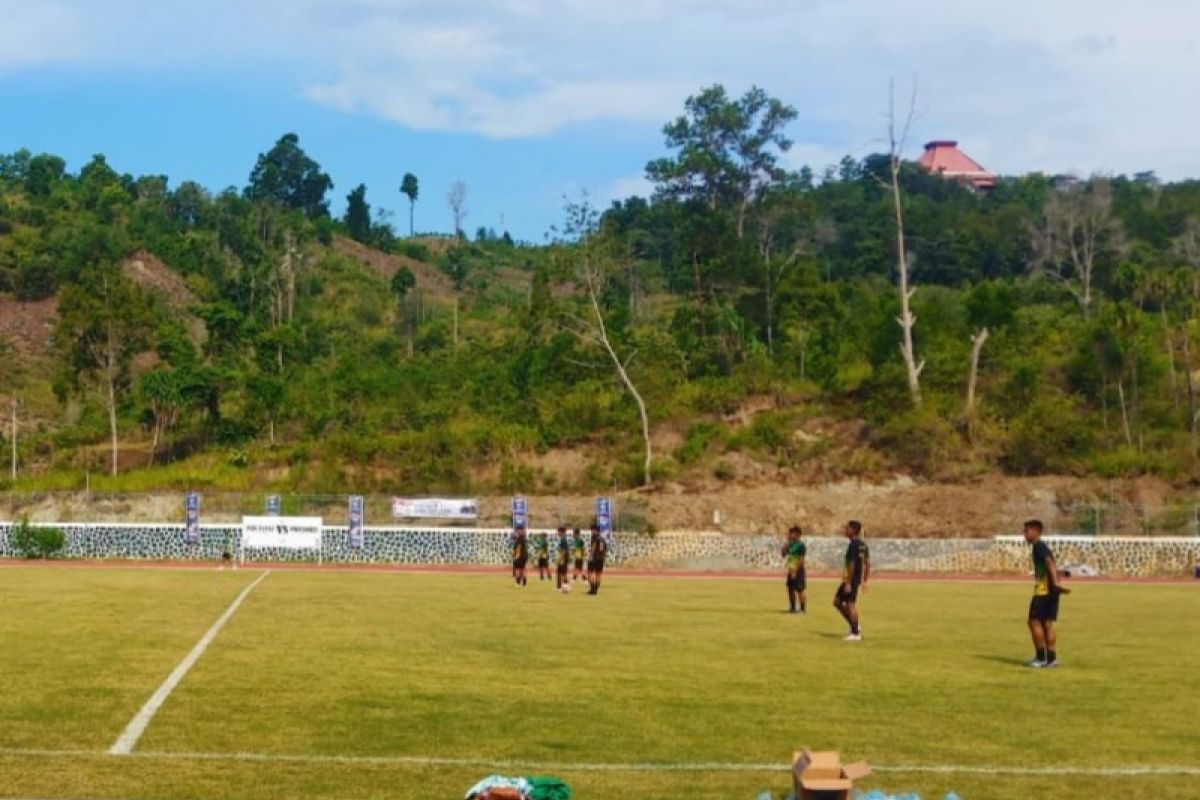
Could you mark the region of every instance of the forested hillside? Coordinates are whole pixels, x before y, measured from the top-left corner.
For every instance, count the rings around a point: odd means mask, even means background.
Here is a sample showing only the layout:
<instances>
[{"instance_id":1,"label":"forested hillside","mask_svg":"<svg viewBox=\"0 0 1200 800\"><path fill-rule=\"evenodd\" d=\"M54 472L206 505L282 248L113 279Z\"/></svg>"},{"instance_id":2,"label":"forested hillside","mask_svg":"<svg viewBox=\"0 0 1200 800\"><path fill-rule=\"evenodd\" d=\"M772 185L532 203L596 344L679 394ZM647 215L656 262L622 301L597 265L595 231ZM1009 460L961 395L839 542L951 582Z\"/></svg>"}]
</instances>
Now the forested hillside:
<instances>
[{"instance_id":1,"label":"forested hillside","mask_svg":"<svg viewBox=\"0 0 1200 800\"><path fill-rule=\"evenodd\" d=\"M1162 183L1153 176L1016 176L983 194L902 161L897 164L913 321L912 371L901 354L902 318L891 157L886 153L813 170L783 168L793 110L757 89L735 98L716 86L699 92L665 129L664 156L645 166L656 195L593 210L585 198L565 198L562 224L540 245L516 243L503 231L411 236L371 213L363 186L350 190L344 217L329 216L333 180L289 133L249 166L247 186L216 192L174 177L125 175L99 155L75 174L54 154L0 155L0 394L18 399L18 488L77 486L83 471L115 473L111 488L248 487L319 491L586 491L613 486L880 477L900 472L946 481L985 474L1157 475L1182 484L1197 479L1200 372L1200 181ZM420 195L419 165L399 165L395 182L411 202L442 203Z\"/></svg>"}]
</instances>

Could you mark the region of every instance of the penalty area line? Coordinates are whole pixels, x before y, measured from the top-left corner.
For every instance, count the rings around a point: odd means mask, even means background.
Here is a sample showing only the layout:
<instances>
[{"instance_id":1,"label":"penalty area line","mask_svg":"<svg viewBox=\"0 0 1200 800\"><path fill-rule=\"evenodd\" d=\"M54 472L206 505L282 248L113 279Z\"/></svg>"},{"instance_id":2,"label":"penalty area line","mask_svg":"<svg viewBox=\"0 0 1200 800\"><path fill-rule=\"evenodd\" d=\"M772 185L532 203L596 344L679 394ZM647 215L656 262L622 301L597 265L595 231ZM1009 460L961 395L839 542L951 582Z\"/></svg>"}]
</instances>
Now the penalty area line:
<instances>
[{"instance_id":1,"label":"penalty area line","mask_svg":"<svg viewBox=\"0 0 1200 800\"><path fill-rule=\"evenodd\" d=\"M778 772L790 770L790 765L782 763L688 762L597 763L409 755L333 755L237 752L233 753L172 751L138 751L120 754L125 757L145 761L185 761L370 766L465 767L501 770L566 772ZM1001 776L1092 777L1200 776L1200 765L1137 765L1094 767L1068 765L1039 767L1033 766L926 764L871 764L874 771L892 773L968 774ZM0 756L20 756L58 758L106 758L114 754L110 751L61 750L0 748Z\"/></svg>"},{"instance_id":2,"label":"penalty area line","mask_svg":"<svg viewBox=\"0 0 1200 800\"><path fill-rule=\"evenodd\" d=\"M109 755L129 756L148 725L168 697L198 660L245 599L265 578L271 571L267 570L242 590L221 616L217 619L180 663L174 669L135 715L108 751Z\"/></svg>"}]
</instances>

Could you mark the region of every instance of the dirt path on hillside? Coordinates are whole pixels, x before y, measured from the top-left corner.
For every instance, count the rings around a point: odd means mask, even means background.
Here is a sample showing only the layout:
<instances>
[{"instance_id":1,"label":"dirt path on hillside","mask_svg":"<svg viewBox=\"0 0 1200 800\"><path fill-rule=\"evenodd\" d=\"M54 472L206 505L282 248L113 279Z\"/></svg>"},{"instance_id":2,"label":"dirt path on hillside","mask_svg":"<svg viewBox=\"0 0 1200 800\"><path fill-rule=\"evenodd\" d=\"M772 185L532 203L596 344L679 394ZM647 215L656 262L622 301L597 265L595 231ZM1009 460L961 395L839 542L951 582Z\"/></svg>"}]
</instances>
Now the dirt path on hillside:
<instances>
[{"instance_id":1,"label":"dirt path on hillside","mask_svg":"<svg viewBox=\"0 0 1200 800\"><path fill-rule=\"evenodd\" d=\"M979 538L1018 533L1024 519L1040 518L1056 533L1094 532L1129 535L1163 534L1195 535L1200 497L1194 490L1173 487L1157 478L1118 482L1057 476L1022 477L993 476L963 483L924 483L902 476L883 482L844 481L835 483L690 486L673 483L615 494L618 529L633 531L719 531L732 534L779 533L798 523L811 535L835 535L849 518L863 521L869 536L905 538ZM172 492L115 496L78 493L46 493L21 497L0 492L0 519L28 514L33 521L182 522L182 493ZM528 494L530 521L535 526L588 526L592 520L595 494ZM236 522L242 514L259 513L263 500L260 494L203 493L206 521ZM508 524L509 496L480 495L481 527L504 527ZM335 525L345 515L345 500L331 493L319 504L300 497L303 513L322 516ZM372 495L367 502L369 525L391 525L389 497Z\"/></svg>"}]
</instances>

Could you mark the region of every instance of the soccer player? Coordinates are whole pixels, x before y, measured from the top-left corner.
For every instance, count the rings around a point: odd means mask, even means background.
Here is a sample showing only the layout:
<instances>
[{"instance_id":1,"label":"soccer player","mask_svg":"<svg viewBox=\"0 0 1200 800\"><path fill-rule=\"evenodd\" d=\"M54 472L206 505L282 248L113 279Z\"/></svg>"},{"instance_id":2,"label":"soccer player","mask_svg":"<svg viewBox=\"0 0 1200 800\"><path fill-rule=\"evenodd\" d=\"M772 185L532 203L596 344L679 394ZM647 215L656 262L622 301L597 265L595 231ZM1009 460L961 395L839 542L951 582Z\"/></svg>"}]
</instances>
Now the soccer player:
<instances>
[{"instance_id":1,"label":"soccer player","mask_svg":"<svg viewBox=\"0 0 1200 800\"><path fill-rule=\"evenodd\" d=\"M786 559L786 583L790 613L797 613L797 600L799 604L799 613L806 614L806 577L805 566L806 546L801 537L802 533L800 526L794 526L789 529L787 540L781 551L781 555Z\"/></svg>"},{"instance_id":2,"label":"soccer player","mask_svg":"<svg viewBox=\"0 0 1200 800\"><path fill-rule=\"evenodd\" d=\"M561 590L564 585L568 583L568 573L570 561L570 541L565 527L559 527L556 554L556 588Z\"/></svg>"},{"instance_id":3,"label":"soccer player","mask_svg":"<svg viewBox=\"0 0 1200 800\"><path fill-rule=\"evenodd\" d=\"M527 579L525 574L528 557L528 544L526 532L524 526L519 526L515 530L510 540L512 559L513 577L517 586L527 586Z\"/></svg>"},{"instance_id":4,"label":"soccer player","mask_svg":"<svg viewBox=\"0 0 1200 800\"><path fill-rule=\"evenodd\" d=\"M577 582L582 577L587 577L584 573L584 563L585 541L579 528L575 528L573 532L573 537L571 543L571 551L574 569L572 580Z\"/></svg>"},{"instance_id":5,"label":"soccer player","mask_svg":"<svg viewBox=\"0 0 1200 800\"><path fill-rule=\"evenodd\" d=\"M849 542L845 556L843 574L834 599L834 606L850 626L850 633L845 637L845 641L862 641L858 612L856 606L860 587L865 591L870 572L869 548L861 538L862 524L856 520L851 520L845 526L844 533Z\"/></svg>"},{"instance_id":6,"label":"soccer player","mask_svg":"<svg viewBox=\"0 0 1200 800\"><path fill-rule=\"evenodd\" d=\"M548 539L545 533L539 533L534 536L534 548L537 559L540 581L548 580L550 578L549 563L549 548Z\"/></svg>"},{"instance_id":7,"label":"soccer player","mask_svg":"<svg viewBox=\"0 0 1200 800\"><path fill-rule=\"evenodd\" d=\"M588 579L590 587L589 594L596 595L599 591L608 548L608 543L597 527L593 526L590 545Z\"/></svg>"},{"instance_id":8,"label":"soccer player","mask_svg":"<svg viewBox=\"0 0 1200 800\"><path fill-rule=\"evenodd\" d=\"M1039 519L1025 521L1023 528L1024 538L1032 547L1032 558L1035 582L1034 593L1029 607L1028 624L1035 649L1035 657L1025 665L1034 668L1054 668L1058 666L1056 647L1056 635L1054 624L1057 619L1060 595L1070 593L1069 589L1062 586L1054 557L1048 545L1042 540L1043 524Z\"/></svg>"}]
</instances>

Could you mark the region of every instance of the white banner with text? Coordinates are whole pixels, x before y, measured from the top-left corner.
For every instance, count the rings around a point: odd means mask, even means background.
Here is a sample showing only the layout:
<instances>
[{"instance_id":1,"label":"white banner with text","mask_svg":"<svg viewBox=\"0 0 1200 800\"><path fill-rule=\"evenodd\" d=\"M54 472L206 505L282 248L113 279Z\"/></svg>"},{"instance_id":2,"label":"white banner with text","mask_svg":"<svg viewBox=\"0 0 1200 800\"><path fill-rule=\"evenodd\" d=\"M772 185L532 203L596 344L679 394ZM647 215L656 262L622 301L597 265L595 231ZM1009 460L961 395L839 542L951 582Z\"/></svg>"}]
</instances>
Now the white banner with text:
<instances>
[{"instance_id":1,"label":"white banner with text","mask_svg":"<svg viewBox=\"0 0 1200 800\"><path fill-rule=\"evenodd\" d=\"M478 502L474 499L423 498L419 499L392 498L392 517L399 519L456 519L469 520L478 518Z\"/></svg>"},{"instance_id":2,"label":"white banner with text","mask_svg":"<svg viewBox=\"0 0 1200 800\"><path fill-rule=\"evenodd\" d=\"M319 517L254 516L256 517L243 517L243 547L250 548L320 549L323 520Z\"/></svg>"}]
</instances>

